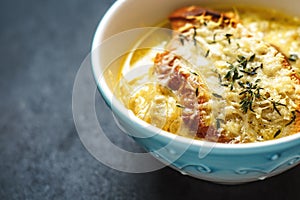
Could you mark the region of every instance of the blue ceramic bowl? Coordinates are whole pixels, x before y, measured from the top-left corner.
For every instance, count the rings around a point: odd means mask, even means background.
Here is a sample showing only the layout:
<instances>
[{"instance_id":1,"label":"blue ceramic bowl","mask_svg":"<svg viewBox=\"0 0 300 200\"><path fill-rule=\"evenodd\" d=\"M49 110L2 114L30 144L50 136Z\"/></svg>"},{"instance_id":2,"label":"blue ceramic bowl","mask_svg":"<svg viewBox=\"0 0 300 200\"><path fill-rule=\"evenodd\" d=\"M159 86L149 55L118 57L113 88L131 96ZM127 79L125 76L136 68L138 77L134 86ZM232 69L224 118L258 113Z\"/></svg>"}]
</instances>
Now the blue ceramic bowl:
<instances>
[{"instance_id":1,"label":"blue ceramic bowl","mask_svg":"<svg viewBox=\"0 0 300 200\"><path fill-rule=\"evenodd\" d=\"M148 0L119 0L110 8L100 23L94 37L92 49L92 63L94 76L100 92L108 105L112 110L118 122L129 135L147 151L151 153L163 162L168 163L175 169L185 174L201 179L219 183L230 184L242 183L259 180L281 173L299 164L300 160L300 133L280 139L260 143L238 144L228 144L214 143L194 140L174 135L170 133L163 131L144 122L133 115L117 98L113 92L115 88L122 61L121 62L120 56L131 50L133 44L144 34L149 30L141 27L151 26L156 24L166 18L171 11L181 6L194 4L203 5L209 5L218 3L227 4L234 4L236 1L206 0L192 0L186 1L176 0L172 1ZM280 0L273 0L271 6L276 9L280 9L291 14L300 16L300 2L296 0L290 1L288 4ZM237 2L240 4L262 6L270 6L269 0L243 0Z\"/></svg>"}]
</instances>

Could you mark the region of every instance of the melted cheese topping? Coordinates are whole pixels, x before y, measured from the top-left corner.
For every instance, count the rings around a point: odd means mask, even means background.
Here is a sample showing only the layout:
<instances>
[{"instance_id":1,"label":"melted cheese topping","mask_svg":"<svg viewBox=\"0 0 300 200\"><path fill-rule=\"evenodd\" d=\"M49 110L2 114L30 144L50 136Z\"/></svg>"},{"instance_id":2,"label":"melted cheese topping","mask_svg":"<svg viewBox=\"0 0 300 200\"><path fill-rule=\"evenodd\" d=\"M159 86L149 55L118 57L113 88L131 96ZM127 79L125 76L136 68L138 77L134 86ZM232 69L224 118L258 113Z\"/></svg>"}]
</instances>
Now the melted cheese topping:
<instances>
[{"instance_id":1,"label":"melted cheese topping","mask_svg":"<svg viewBox=\"0 0 300 200\"><path fill-rule=\"evenodd\" d=\"M273 10L267 11L259 9L259 10L252 8L245 8L240 11L239 15L242 20L242 24L251 32L256 34L256 37L259 37L269 43L279 48L281 52L288 56L292 54L297 54L299 57L300 51L300 19L287 16L283 14ZM300 73L300 58L295 62L291 62L291 65Z\"/></svg>"},{"instance_id":2,"label":"melted cheese topping","mask_svg":"<svg viewBox=\"0 0 300 200\"><path fill-rule=\"evenodd\" d=\"M210 99L213 115L206 113L211 124L232 143L241 143L263 141L290 135L298 131L295 123L295 117L298 116L300 101L300 85L295 74L300 70L299 59L289 65L285 55L296 54L300 55L300 30L298 20L272 20L251 10L251 12L244 11L240 16L243 25L238 23L236 27L228 26L222 27L218 22L208 21L199 25L194 29L192 24L186 24L182 29L182 33L173 36L172 40L166 46L167 50L179 56L184 60L188 60L190 64L184 65L185 71L196 71L204 77L208 87L215 98ZM176 134L188 136L181 117L183 109L177 104L181 101L174 93L162 86L148 84L143 86L131 95L128 106L138 117L158 127ZM283 53L279 52L279 48Z\"/></svg>"},{"instance_id":3,"label":"melted cheese topping","mask_svg":"<svg viewBox=\"0 0 300 200\"><path fill-rule=\"evenodd\" d=\"M218 23L212 22L208 22L206 26L201 26L197 28L196 39L198 46L210 52L207 58L213 62L215 66L203 66L197 62L200 54L192 54L188 56L190 61L200 68L202 72L206 70L210 71L215 69L216 75L222 76L221 84L226 85L222 94L218 94L226 101L225 107L220 107L225 104L215 104L221 112L225 122L222 125L223 130L228 138L236 138L237 142L250 142L273 139L275 134L279 131L281 136L290 134L290 127L285 126L293 119L295 110L299 109L300 85L291 77L294 72L289 66L285 66L285 57L276 48L256 37L245 29L242 25L238 24L236 28L231 27L219 28ZM191 51L179 51L176 49L185 47L180 47L175 43L171 43L171 49L183 57ZM247 92L242 95L243 91L247 91L247 83L258 86L254 89L250 91L257 94L252 98L248 98L250 92ZM251 101L251 106L249 105L246 112L241 109L242 98ZM191 39L195 34L193 28L183 34ZM248 63L246 67L240 67L243 60ZM235 74L242 77L235 80L232 78ZM216 117L221 119L221 116Z\"/></svg>"}]
</instances>

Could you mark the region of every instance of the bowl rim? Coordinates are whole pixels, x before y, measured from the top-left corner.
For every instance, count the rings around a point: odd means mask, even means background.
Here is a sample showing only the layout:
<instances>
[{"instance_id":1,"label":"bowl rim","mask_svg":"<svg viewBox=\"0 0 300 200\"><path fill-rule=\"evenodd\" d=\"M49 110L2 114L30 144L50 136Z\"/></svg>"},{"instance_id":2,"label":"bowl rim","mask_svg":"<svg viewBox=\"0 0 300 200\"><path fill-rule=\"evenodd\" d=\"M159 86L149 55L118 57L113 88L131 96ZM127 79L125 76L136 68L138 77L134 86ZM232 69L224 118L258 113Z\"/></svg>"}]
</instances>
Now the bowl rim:
<instances>
[{"instance_id":1,"label":"bowl rim","mask_svg":"<svg viewBox=\"0 0 300 200\"><path fill-rule=\"evenodd\" d=\"M109 108L116 111L124 117L128 116L128 112L132 113L132 118L131 123L137 126L145 128L151 132L159 132L159 135L169 140L176 140L180 143L187 144L198 147L209 146L214 145L214 149L216 149L221 153L225 153L231 150L239 154L250 149L258 152L265 151L265 149L274 148L276 145L276 148L281 146L283 148L291 146L294 144L300 143L300 132L291 135L276 139L265 141L260 142L242 143L235 144L229 143L224 143L212 142L201 140L197 140L190 138L174 134L160 129L140 119L133 114L131 110L127 109L123 104L118 101L111 101L110 96L115 97L104 80L99 78L103 71L100 67L97 61L98 57L93 52L99 45L107 39L103 35L102 31L106 26L110 18L113 14L121 5L128 0L116 0L112 5L107 11L97 26L95 33L92 40L91 50L91 63L92 73L98 89L102 97ZM235 150L243 150L240 152Z\"/></svg>"}]
</instances>

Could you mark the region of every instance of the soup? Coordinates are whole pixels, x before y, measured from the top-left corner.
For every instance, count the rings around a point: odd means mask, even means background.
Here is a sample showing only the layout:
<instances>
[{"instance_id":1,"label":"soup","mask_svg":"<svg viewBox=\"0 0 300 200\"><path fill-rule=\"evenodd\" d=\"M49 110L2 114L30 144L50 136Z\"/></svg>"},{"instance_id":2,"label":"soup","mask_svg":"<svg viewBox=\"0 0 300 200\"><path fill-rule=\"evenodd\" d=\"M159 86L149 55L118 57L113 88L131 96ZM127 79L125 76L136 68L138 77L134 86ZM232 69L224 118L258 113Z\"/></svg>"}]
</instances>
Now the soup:
<instances>
[{"instance_id":1,"label":"soup","mask_svg":"<svg viewBox=\"0 0 300 200\"><path fill-rule=\"evenodd\" d=\"M196 6L191 6L178 9L170 14L168 22L162 23L164 27L169 27L174 31L170 33L162 32L159 37L149 34L142 42L153 42L153 48L138 50L134 50L125 63L120 77L140 66L146 66L147 73L128 82L121 79L122 99L126 105L136 116L161 129L176 134L197 139L226 143L241 143L258 142L275 139L294 134L300 131L300 59L300 22L297 18L288 16L272 10L239 7L230 9L224 8L212 10Z\"/></svg>"}]
</instances>

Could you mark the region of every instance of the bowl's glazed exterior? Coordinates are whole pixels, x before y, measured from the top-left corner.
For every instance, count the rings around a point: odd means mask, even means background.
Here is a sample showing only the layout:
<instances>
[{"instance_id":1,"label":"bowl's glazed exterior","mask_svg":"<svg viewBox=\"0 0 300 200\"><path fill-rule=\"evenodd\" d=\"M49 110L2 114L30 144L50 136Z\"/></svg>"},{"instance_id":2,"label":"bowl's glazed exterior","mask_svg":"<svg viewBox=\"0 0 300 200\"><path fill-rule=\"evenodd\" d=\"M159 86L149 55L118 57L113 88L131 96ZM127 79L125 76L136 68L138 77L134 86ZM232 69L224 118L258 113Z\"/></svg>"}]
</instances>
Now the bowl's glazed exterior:
<instances>
[{"instance_id":1,"label":"bowl's glazed exterior","mask_svg":"<svg viewBox=\"0 0 300 200\"><path fill-rule=\"evenodd\" d=\"M133 29L154 25L166 18L170 12L181 6L194 4L207 6L220 3L225 4L244 4L269 7L300 16L300 1L293 0L288 3L280 0L273 0L271 6L268 0L257 0L227 1L215 0L211 1L207 0L192 0L183 2L179 0L172 1L146 0L118 0L110 9L104 17L98 27L93 41L92 52L92 61L94 76L101 94L114 113L115 117L126 132L138 143L164 163L169 163L171 167L185 174L201 179L219 183L232 184L243 183L258 180L262 180L266 178L283 172L299 164L300 160L300 134L298 134L275 140L260 143L240 144L223 144L200 141L185 138L168 133L149 125L135 117L118 101L114 97L113 92L114 84L112 84L111 74L117 74L121 66L116 63L112 69L106 69L114 58L129 51L133 44L144 31L138 29L137 34L128 34L131 36L121 40L113 37L116 34ZM106 39L110 39L110 45L105 44ZM106 71L111 71L110 76L106 75ZM112 50L112 46L119 46ZM113 77L114 81L118 77Z\"/></svg>"}]
</instances>

